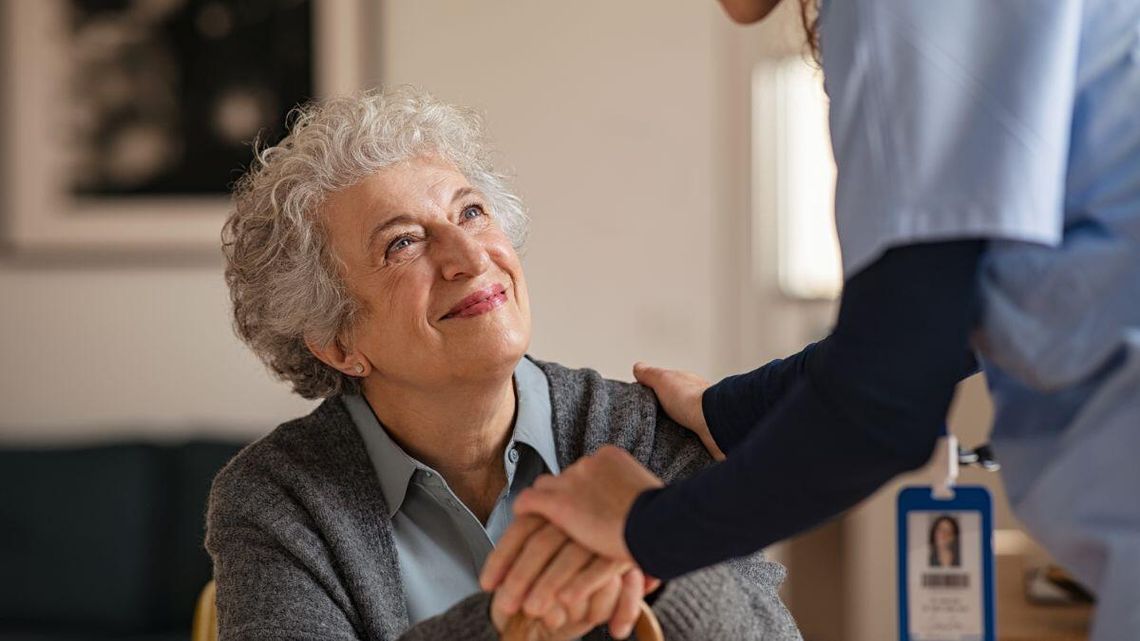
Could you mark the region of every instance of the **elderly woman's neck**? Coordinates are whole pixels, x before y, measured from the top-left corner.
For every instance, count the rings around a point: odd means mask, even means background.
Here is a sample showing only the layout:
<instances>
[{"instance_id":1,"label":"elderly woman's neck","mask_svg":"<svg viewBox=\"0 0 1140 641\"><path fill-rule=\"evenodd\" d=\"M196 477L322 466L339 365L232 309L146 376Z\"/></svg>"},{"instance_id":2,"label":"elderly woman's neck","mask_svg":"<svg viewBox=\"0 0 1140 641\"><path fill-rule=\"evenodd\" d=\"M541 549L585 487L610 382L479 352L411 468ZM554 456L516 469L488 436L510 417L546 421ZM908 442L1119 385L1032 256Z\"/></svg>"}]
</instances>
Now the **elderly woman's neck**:
<instances>
[{"instance_id":1,"label":"elderly woman's neck","mask_svg":"<svg viewBox=\"0 0 1140 641\"><path fill-rule=\"evenodd\" d=\"M504 483L503 453L511 434L516 408L516 394L512 377L490 384L449 388L446 394L433 391L391 387L380 381L365 381L364 395L391 437L409 454L440 472L457 492L493 491L496 498Z\"/></svg>"}]
</instances>

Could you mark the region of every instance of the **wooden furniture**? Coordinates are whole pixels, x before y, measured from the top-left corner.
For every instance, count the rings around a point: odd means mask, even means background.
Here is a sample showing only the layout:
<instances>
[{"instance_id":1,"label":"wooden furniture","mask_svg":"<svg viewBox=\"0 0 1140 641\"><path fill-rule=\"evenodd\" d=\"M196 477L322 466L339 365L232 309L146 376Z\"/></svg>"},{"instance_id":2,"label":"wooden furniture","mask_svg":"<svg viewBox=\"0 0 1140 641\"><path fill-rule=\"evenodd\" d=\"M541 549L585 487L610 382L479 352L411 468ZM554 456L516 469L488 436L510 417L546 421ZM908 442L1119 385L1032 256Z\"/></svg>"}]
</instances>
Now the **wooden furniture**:
<instances>
[{"instance_id":1,"label":"wooden furniture","mask_svg":"<svg viewBox=\"0 0 1140 641\"><path fill-rule=\"evenodd\" d=\"M1047 606L1034 604L1026 600L1024 584L1026 573L1034 564L1026 561L1031 557L1021 554L999 554L997 558L996 576L997 626L999 641L1088 641L1092 605Z\"/></svg>"},{"instance_id":2,"label":"wooden furniture","mask_svg":"<svg viewBox=\"0 0 1140 641\"><path fill-rule=\"evenodd\" d=\"M217 641L218 635L216 604L216 588L214 580L210 580L200 593L195 610L192 627L191 641Z\"/></svg>"}]
</instances>

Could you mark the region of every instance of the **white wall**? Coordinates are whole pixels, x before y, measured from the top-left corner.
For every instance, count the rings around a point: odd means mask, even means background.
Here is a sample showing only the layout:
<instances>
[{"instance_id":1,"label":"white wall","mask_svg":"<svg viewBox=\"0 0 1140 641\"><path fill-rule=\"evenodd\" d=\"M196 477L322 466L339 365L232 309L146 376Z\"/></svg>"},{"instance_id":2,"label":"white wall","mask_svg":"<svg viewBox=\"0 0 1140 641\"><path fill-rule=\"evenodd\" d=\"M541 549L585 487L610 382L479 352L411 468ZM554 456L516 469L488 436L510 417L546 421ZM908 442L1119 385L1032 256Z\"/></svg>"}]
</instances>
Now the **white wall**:
<instances>
[{"instance_id":1,"label":"white wall","mask_svg":"<svg viewBox=\"0 0 1140 641\"><path fill-rule=\"evenodd\" d=\"M487 113L490 126L534 219L525 263L534 301L534 354L628 378L633 359L646 358L707 371L712 365L711 147L713 62L710 18L717 17L713 2L512 2L504 0L469 3L422 0L387 3L381 31L389 82L419 84L450 100L476 105Z\"/></svg>"},{"instance_id":2,"label":"white wall","mask_svg":"<svg viewBox=\"0 0 1140 641\"><path fill-rule=\"evenodd\" d=\"M638 358L709 372L718 368L715 358L718 254L713 250L715 76L714 31L721 18L712 0L662 3L648 0L622 2L526 3L495 1L393 0L384 3L375 32L381 40L383 77L393 83L417 83L446 99L483 108L507 164L515 168L517 184L534 217L531 240L525 261L534 303L535 355L629 379L629 365ZM99 439L134 431L173 439L207 426L248 438L311 406L274 381L232 335L219 263L190 267L151 266L109 267L15 265L0 261L0 440Z\"/></svg>"},{"instance_id":3,"label":"white wall","mask_svg":"<svg viewBox=\"0 0 1140 641\"><path fill-rule=\"evenodd\" d=\"M156 269L91 269L10 267L0 272L0 364L0 429L5 440L56 441L67 439L103 439L142 433L174 438L190 431L232 432L249 436L303 410L309 405L270 380L258 361L242 347L229 329L226 292L219 267Z\"/></svg>"}]
</instances>

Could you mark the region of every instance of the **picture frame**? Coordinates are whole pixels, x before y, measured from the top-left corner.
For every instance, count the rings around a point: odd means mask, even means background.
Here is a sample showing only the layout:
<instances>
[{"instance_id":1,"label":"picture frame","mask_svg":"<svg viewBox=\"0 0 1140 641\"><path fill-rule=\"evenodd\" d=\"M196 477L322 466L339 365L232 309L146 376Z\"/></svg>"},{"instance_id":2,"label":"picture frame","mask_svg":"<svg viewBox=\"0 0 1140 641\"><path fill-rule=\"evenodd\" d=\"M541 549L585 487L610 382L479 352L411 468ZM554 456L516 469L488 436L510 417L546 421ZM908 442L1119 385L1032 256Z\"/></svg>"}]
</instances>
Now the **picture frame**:
<instances>
[{"instance_id":1,"label":"picture frame","mask_svg":"<svg viewBox=\"0 0 1140 641\"><path fill-rule=\"evenodd\" d=\"M4 114L0 139L3 194L0 200L0 243L7 255L135 257L220 256L220 232L231 207L228 193L211 182L213 193L196 193L191 180L165 194L161 185L144 193L116 193L95 180L96 189L77 190L75 166L80 137L68 125L74 121L74 77L77 64L68 38L76 38L74 3L82 5L83 0L0 0L0 32L6 45L0 64L0 113ZM315 99L377 84L379 45L370 37L378 20L376 2L367 0L281 0L307 5L311 85ZM240 165L225 170L236 179L253 158L252 140L243 141L245 156ZM188 0L193 6L218 5L228 12L242 3L212 3Z\"/></svg>"}]
</instances>

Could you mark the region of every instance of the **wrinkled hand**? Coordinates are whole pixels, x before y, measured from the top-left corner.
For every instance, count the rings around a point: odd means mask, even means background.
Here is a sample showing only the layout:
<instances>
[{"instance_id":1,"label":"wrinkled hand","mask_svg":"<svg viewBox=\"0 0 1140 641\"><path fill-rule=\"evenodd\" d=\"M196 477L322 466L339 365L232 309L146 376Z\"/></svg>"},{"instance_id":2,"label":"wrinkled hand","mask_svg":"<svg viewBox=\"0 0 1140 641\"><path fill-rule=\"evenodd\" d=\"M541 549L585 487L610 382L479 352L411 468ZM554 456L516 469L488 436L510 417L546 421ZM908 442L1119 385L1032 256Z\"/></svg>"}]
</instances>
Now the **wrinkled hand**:
<instances>
[{"instance_id":1,"label":"wrinkled hand","mask_svg":"<svg viewBox=\"0 0 1140 641\"><path fill-rule=\"evenodd\" d=\"M491 607L492 621L501 635L510 626L522 626L521 638L536 641L557 641L577 638L608 621L612 635L620 639L628 636L639 614L639 605L647 586L640 571L623 564L602 559L571 540L556 526L537 516L523 516L503 536L496 549L510 551L486 563L480 578L483 589L495 590ZM513 556L525 546L532 554L523 554L511 568L501 566L501 559ZM517 613L524 615L521 619L511 619Z\"/></svg>"},{"instance_id":2,"label":"wrinkled hand","mask_svg":"<svg viewBox=\"0 0 1140 641\"><path fill-rule=\"evenodd\" d=\"M521 517L506 533L488 559L480 580L484 590L490 590L502 584L512 599L536 599L536 606L543 606L555 592L560 600L573 600L588 592L607 575L632 573L636 568L625 542L626 517L638 494L663 484L623 449L607 446L566 468L559 477L542 476L514 502L514 510ZM580 558L558 559L554 556L561 551L560 536L566 535L597 556L587 562ZM639 569L630 582L638 577L648 591L654 588L655 582L644 582ZM549 527L528 519L528 514L543 517Z\"/></svg>"},{"instance_id":3,"label":"wrinkled hand","mask_svg":"<svg viewBox=\"0 0 1140 641\"><path fill-rule=\"evenodd\" d=\"M623 594L623 585L620 577L613 577L588 598L565 605L560 604L553 606L544 614L534 618L521 611L514 617L505 616L497 592L492 601L492 618L501 637L529 641L568 641L580 638L599 625L611 619L612 613Z\"/></svg>"},{"instance_id":4,"label":"wrinkled hand","mask_svg":"<svg viewBox=\"0 0 1140 641\"><path fill-rule=\"evenodd\" d=\"M725 456L715 442L704 416L702 402L703 394L711 386L707 380L690 372L653 367L639 362L634 365L633 372L637 381L653 390L666 413L677 423L695 433L713 458L718 461L724 460Z\"/></svg>"}]
</instances>

